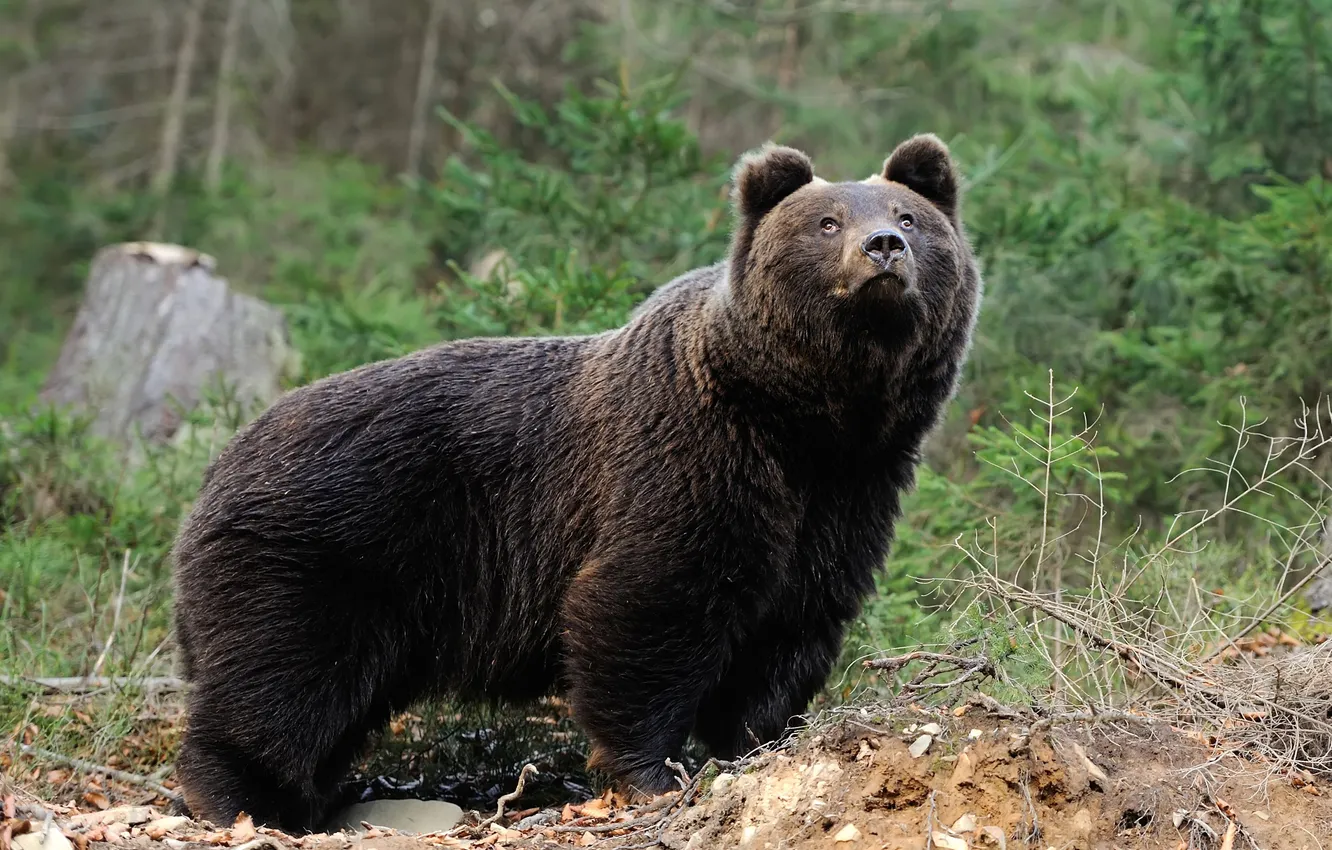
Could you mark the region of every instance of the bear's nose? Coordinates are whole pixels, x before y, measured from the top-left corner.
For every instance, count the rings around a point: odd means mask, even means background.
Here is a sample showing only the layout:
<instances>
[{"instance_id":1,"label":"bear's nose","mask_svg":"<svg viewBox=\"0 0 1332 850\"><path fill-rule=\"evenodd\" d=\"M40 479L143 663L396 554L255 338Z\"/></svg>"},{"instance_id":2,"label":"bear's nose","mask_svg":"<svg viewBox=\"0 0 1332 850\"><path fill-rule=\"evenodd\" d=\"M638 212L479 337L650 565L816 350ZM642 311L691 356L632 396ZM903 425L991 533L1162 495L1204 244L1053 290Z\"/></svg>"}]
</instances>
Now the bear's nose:
<instances>
[{"instance_id":1,"label":"bear's nose","mask_svg":"<svg viewBox=\"0 0 1332 850\"><path fill-rule=\"evenodd\" d=\"M878 263L883 263L894 257L907 251L908 247L904 237L895 229L881 229L868 235L861 244L861 251L867 256Z\"/></svg>"}]
</instances>

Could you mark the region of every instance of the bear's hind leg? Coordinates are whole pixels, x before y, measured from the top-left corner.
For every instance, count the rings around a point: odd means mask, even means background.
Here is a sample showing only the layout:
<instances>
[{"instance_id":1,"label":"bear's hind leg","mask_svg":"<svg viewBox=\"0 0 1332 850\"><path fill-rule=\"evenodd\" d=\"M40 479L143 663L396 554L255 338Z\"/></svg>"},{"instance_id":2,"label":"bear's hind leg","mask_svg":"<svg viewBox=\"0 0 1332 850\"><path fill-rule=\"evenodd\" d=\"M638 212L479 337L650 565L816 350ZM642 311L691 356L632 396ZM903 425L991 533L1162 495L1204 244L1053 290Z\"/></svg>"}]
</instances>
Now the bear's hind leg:
<instances>
[{"instance_id":1,"label":"bear's hind leg","mask_svg":"<svg viewBox=\"0 0 1332 850\"><path fill-rule=\"evenodd\" d=\"M188 722L177 765L187 805L194 815L228 827L242 810L258 823L296 831L320 828L336 798L339 785L369 733L384 726L393 711L407 706L426 687L429 671L413 676L410 659L402 650L416 642L403 635L372 635L369 631L383 624L371 624L352 641L349 630L303 635L270 622L266 631L252 634L249 642L218 635L206 644L202 634L195 662L195 680L188 698Z\"/></svg>"}]
</instances>

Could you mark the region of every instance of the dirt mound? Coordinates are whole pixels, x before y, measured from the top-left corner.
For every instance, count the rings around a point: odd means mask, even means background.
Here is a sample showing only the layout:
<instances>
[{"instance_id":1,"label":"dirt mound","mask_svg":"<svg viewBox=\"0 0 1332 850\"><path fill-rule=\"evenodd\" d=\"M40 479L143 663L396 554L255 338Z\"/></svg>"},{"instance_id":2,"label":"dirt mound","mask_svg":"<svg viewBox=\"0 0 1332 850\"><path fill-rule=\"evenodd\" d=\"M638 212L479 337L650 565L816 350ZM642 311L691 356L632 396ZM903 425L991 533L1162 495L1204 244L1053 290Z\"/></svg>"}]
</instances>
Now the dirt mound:
<instances>
[{"instance_id":1,"label":"dirt mound","mask_svg":"<svg viewBox=\"0 0 1332 850\"><path fill-rule=\"evenodd\" d=\"M55 830L81 849L102 846L156 850L227 846L346 850L352 846L391 850L438 848L664 847L673 850L752 848L759 850L970 850L974 848L1234 850L1332 847L1332 801L1312 776L1278 776L1262 764L1217 756L1205 744L1148 718L1058 722L1001 717L975 709L960 714L876 716L867 711L844 712L781 749L732 765L708 764L679 791L634 808L610 794L578 806L471 816L449 832L414 836L379 827L359 835L343 833L295 837L241 823L224 830L137 807L82 814L69 807L50 806ZM0 836L40 830L46 817L37 803L12 807ZM521 797L507 802L510 810L521 806Z\"/></svg>"},{"instance_id":2,"label":"dirt mound","mask_svg":"<svg viewBox=\"0 0 1332 850\"><path fill-rule=\"evenodd\" d=\"M965 716L955 721L931 720L893 727L847 719L795 751L770 755L760 769L714 781L705 801L686 810L664 831L661 843L672 850L733 847L851 850L862 847L901 850L1026 847L1041 848L1318 848L1332 839L1332 804L1316 785L1273 778L1261 765L1225 765L1226 770L1206 770L1207 748L1159 724L1130 721L1130 725L1029 726Z\"/></svg>"}]
</instances>

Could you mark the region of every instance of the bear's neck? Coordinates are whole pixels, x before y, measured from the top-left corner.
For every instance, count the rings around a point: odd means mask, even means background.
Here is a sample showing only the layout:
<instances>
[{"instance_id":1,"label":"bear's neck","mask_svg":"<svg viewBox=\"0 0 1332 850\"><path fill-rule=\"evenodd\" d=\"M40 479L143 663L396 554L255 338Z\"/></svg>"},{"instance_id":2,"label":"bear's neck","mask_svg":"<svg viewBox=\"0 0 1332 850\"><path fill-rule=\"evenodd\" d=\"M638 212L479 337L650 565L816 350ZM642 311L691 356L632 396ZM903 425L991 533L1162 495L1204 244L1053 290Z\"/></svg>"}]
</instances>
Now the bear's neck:
<instances>
[{"instance_id":1,"label":"bear's neck","mask_svg":"<svg viewBox=\"0 0 1332 850\"><path fill-rule=\"evenodd\" d=\"M699 315L682 329L689 370L700 392L747 419L763 418L766 429L774 427L811 438L835 434L870 444L882 441L914 447L935 422L953 389L957 370L926 351L917 335L907 335L900 345L839 333L818 333L742 307L722 285L699 305Z\"/></svg>"}]
</instances>

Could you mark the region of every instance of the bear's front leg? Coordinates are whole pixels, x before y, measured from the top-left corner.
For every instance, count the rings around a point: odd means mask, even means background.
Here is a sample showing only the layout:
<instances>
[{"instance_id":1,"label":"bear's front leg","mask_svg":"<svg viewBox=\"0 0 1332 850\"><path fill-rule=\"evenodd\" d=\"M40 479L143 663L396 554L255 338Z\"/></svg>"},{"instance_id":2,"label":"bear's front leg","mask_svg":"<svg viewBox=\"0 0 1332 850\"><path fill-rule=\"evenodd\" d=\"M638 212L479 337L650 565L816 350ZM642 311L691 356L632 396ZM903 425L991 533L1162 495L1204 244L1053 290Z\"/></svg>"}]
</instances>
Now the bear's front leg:
<instances>
[{"instance_id":1,"label":"bear's front leg","mask_svg":"<svg viewBox=\"0 0 1332 850\"><path fill-rule=\"evenodd\" d=\"M662 560L643 553L630 559L590 561L573 580L564 603L567 694L575 717L592 744L589 766L610 773L628 790L651 796L678 788L675 772L666 765L666 759L677 760L693 726L701 699L716 681L727 660L729 614L702 582L681 582L681 574L668 572Z\"/></svg>"},{"instance_id":2,"label":"bear's front leg","mask_svg":"<svg viewBox=\"0 0 1332 850\"><path fill-rule=\"evenodd\" d=\"M817 692L822 688L840 652L845 630L844 620L834 614L816 614L794 619L773 617L735 649L722 677L701 703L695 732L714 757L730 760L775 741L796 724Z\"/></svg>"}]
</instances>

